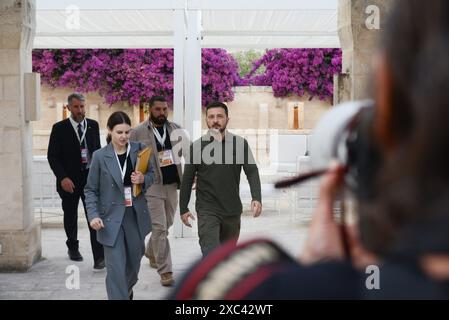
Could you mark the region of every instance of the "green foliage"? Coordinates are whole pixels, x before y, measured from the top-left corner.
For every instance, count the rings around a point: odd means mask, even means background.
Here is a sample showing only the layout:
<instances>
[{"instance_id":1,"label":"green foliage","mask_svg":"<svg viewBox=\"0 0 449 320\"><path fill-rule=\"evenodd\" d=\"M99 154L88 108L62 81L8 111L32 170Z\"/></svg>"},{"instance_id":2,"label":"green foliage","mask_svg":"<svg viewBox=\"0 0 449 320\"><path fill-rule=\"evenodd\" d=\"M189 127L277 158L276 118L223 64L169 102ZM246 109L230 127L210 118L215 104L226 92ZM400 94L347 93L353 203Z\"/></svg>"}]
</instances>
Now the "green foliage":
<instances>
[{"instance_id":1,"label":"green foliage","mask_svg":"<svg viewBox=\"0 0 449 320\"><path fill-rule=\"evenodd\" d=\"M240 51L232 54L234 58L237 62L239 67L239 74L242 78L246 76L251 70L253 66L253 63L258 60L264 55L265 51L251 49L247 51ZM255 75L262 74L265 72L265 66L261 66L255 73Z\"/></svg>"}]
</instances>

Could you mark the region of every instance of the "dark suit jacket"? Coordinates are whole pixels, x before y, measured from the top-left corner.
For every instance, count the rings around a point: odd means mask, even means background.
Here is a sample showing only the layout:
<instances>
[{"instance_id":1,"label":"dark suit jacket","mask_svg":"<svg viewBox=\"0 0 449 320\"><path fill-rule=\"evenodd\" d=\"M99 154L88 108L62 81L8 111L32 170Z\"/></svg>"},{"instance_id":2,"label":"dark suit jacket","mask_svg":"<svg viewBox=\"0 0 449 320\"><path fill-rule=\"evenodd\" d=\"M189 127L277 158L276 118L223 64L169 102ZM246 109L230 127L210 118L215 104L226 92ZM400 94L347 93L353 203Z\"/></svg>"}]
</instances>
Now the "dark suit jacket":
<instances>
[{"instance_id":1,"label":"dark suit jacket","mask_svg":"<svg viewBox=\"0 0 449 320\"><path fill-rule=\"evenodd\" d=\"M72 125L69 119L65 119L53 125L50 137L47 156L50 166L56 177L57 183L57 188L58 192L63 191L60 183L62 179L69 177L75 185L83 189L85 183L86 175L82 174L81 165L81 151L79 141ZM86 134L87 146L90 158L92 159L93 152L101 148L98 122L86 118L87 122L87 130Z\"/></svg>"}]
</instances>

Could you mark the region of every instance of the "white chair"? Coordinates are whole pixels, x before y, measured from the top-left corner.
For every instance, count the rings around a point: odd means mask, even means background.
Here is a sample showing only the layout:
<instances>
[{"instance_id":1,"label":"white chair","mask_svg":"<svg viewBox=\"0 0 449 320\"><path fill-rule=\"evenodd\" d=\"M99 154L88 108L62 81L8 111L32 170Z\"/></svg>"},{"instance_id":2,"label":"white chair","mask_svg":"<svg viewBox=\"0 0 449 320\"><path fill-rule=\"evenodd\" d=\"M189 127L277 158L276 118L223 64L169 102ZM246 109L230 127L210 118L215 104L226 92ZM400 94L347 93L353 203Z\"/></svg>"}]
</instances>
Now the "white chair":
<instances>
[{"instance_id":1,"label":"white chair","mask_svg":"<svg viewBox=\"0 0 449 320\"><path fill-rule=\"evenodd\" d=\"M312 215L317 203L318 199L318 192L319 182L316 178L305 182L301 184L294 187L293 198L294 208L290 218L294 219L298 218L303 219L309 219ZM310 169L310 157L306 156L299 156L297 159L297 171L299 174L308 172Z\"/></svg>"},{"instance_id":2,"label":"white chair","mask_svg":"<svg viewBox=\"0 0 449 320\"><path fill-rule=\"evenodd\" d=\"M263 210L267 209L271 209L275 211L280 215L281 213L280 206L280 202L283 195L282 191L274 189L272 184L261 184L261 190L262 198ZM250 188L248 183L240 183L240 195L244 208L249 209L252 199Z\"/></svg>"},{"instance_id":3,"label":"white chair","mask_svg":"<svg viewBox=\"0 0 449 320\"><path fill-rule=\"evenodd\" d=\"M274 133L270 135L270 161L271 167L275 168L278 173L296 173L297 161L298 156L305 156L307 151L307 135L281 134Z\"/></svg>"}]
</instances>

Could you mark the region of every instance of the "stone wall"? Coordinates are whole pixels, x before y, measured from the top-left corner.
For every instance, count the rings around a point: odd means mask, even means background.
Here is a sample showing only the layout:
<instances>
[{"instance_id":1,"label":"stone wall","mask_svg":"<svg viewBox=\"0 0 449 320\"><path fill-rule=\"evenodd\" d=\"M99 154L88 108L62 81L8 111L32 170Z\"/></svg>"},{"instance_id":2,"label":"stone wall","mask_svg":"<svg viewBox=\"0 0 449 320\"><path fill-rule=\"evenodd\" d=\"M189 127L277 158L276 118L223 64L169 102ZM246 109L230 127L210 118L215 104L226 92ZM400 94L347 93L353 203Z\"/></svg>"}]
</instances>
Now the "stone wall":
<instances>
[{"instance_id":1,"label":"stone wall","mask_svg":"<svg viewBox=\"0 0 449 320\"><path fill-rule=\"evenodd\" d=\"M25 96L30 90L25 85L25 75L32 72L31 52L35 28L35 0L1 0L0 5L0 108L1 112L0 123L0 252L0 271L7 270L27 270L41 255L40 227L34 220L31 196L32 164L32 133L30 123L27 119L28 113L25 103Z\"/></svg>"},{"instance_id":2,"label":"stone wall","mask_svg":"<svg viewBox=\"0 0 449 320\"><path fill-rule=\"evenodd\" d=\"M41 85L41 119L33 123L33 155L46 155L51 129L54 123L63 119L64 107L67 103L67 97L73 91L66 88L61 88L53 89L45 85ZM106 126L108 117L112 112L120 110L126 112L130 117L133 124L138 122L139 117L138 108L122 103L118 103L111 106L105 103L102 97L95 93L85 94L86 100L86 113L87 117L98 120L103 139L107 133ZM70 113L65 111L67 115Z\"/></svg>"},{"instance_id":3,"label":"stone wall","mask_svg":"<svg viewBox=\"0 0 449 320\"><path fill-rule=\"evenodd\" d=\"M365 99L371 97L367 89L370 84L371 76L371 61L376 52L382 32L387 21L388 13L394 4L394 0L340 0L338 11L338 31L343 55L342 76L337 77L336 87L340 89L336 91L334 103L338 103L344 101Z\"/></svg>"},{"instance_id":4,"label":"stone wall","mask_svg":"<svg viewBox=\"0 0 449 320\"><path fill-rule=\"evenodd\" d=\"M317 97L309 101L310 97L306 96L301 97L295 96L280 98L274 97L271 87L237 87L235 90L235 98L233 102L228 103L230 120L229 124L229 128L242 129L278 129L282 130L289 129L293 130L292 121L292 109L295 104L299 105L300 109L300 113L299 130L309 130L313 129L319 119L331 106L330 100L320 101ZM261 104L267 104L267 115L261 108Z\"/></svg>"}]
</instances>

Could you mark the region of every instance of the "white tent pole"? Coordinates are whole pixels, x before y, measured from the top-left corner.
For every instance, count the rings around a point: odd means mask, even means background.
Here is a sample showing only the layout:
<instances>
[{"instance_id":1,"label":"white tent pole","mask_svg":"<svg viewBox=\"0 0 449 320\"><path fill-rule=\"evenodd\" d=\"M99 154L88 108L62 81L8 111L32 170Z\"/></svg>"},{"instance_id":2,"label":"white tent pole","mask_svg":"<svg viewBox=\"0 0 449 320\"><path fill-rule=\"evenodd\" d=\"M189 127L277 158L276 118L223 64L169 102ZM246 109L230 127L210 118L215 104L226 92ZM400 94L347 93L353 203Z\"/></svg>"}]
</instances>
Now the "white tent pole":
<instances>
[{"instance_id":1,"label":"white tent pole","mask_svg":"<svg viewBox=\"0 0 449 320\"><path fill-rule=\"evenodd\" d=\"M184 57L185 35L184 10L174 10L174 35L173 39L174 57L174 82L173 86L174 90L173 111L173 121L184 127Z\"/></svg>"},{"instance_id":2,"label":"white tent pole","mask_svg":"<svg viewBox=\"0 0 449 320\"><path fill-rule=\"evenodd\" d=\"M177 67L182 59L176 52L177 50L175 46L175 64L175 71L174 95L175 99L174 120L182 118L180 108L177 101L182 99L180 91L182 90L185 98L184 118L185 122L180 122L188 132L191 140L193 141L197 139L201 136L201 76L202 72L201 65L201 12L197 10L192 11L187 11L187 41L185 42L183 75L184 79L183 87L181 89L181 72ZM174 223L173 232L175 237L192 237L193 233L191 229L184 226L179 219L175 219ZM176 34L176 30L180 29L181 19L181 14L174 19L176 19L175 40L175 45L180 44L181 40ZM194 208L195 195L191 196L190 209ZM182 16L182 23L184 23L184 16Z\"/></svg>"},{"instance_id":3,"label":"white tent pole","mask_svg":"<svg viewBox=\"0 0 449 320\"><path fill-rule=\"evenodd\" d=\"M185 13L185 9L176 9L174 12L174 35L173 39L174 57L174 80L173 87L174 91L173 108L173 121L185 128L184 110L185 106L185 85L184 81L185 75L185 48L186 42ZM177 208L173 225L173 231L174 237L179 238L188 236L188 231L183 225L179 216L179 205Z\"/></svg>"},{"instance_id":4,"label":"white tent pole","mask_svg":"<svg viewBox=\"0 0 449 320\"><path fill-rule=\"evenodd\" d=\"M189 10L187 14L188 21L187 22L188 27L186 49L185 74L185 99L186 104L185 111L185 127L188 131L192 140L192 141L200 138L201 134L201 70L201 12L198 10Z\"/></svg>"}]
</instances>

